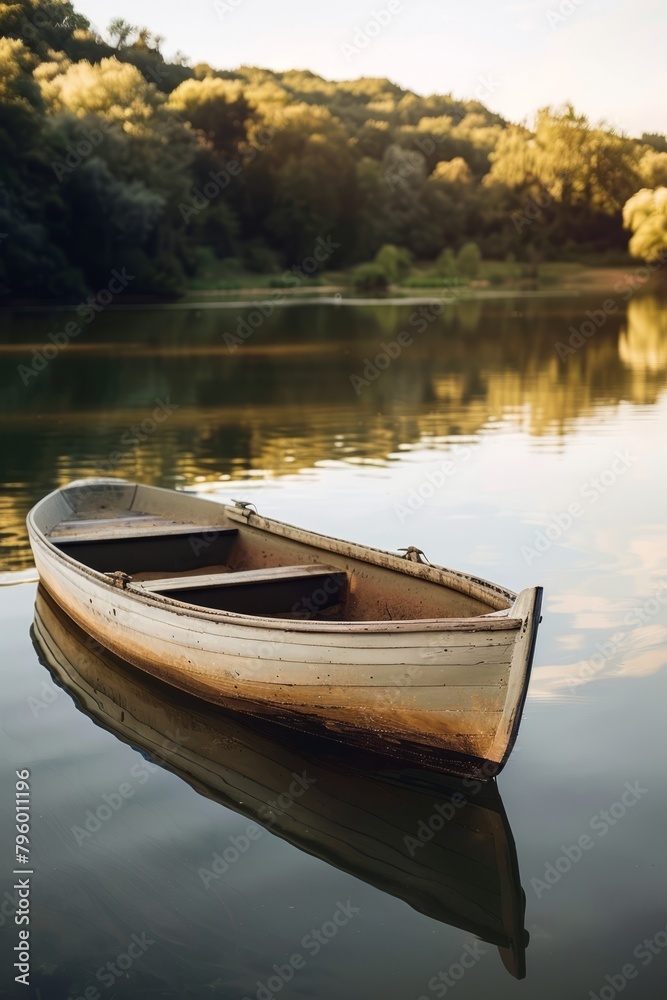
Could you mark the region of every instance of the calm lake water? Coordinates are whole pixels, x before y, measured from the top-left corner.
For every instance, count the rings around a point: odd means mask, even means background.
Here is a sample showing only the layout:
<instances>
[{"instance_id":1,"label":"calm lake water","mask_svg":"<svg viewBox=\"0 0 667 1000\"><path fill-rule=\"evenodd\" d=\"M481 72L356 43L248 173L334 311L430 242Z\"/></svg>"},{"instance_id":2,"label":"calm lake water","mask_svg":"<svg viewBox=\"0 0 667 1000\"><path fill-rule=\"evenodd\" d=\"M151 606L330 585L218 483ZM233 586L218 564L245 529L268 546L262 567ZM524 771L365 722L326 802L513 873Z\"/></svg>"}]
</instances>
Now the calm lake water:
<instances>
[{"instance_id":1,"label":"calm lake water","mask_svg":"<svg viewBox=\"0 0 667 1000\"><path fill-rule=\"evenodd\" d=\"M1 742L3 840L0 995L37 997L282 998L417 1000L438 998L662 998L667 974L667 767L667 505L667 305L652 297L633 298L563 360L556 351L602 302L557 296L461 302L426 318L416 305L308 305L279 308L232 352L227 343L251 310L196 307L118 309L101 314L36 374L20 373L75 313L17 312L0 316L1 569L16 572L32 565L23 518L37 498L74 478L107 474L254 502L262 513L331 534L390 549L417 544L432 561L490 578L515 590L540 582L545 588L544 616L519 743L495 788L473 794L464 810L412 850L405 839L430 822L453 788L445 778L386 773L374 763L279 740L142 682L71 632L41 597L40 632L51 635L56 685L33 645L36 586L0 588L3 678ZM15 985L13 868L15 770L31 773L31 988ZM404 329L414 337L383 370L366 363L393 346ZM316 783L276 805L297 772ZM496 924L512 931L503 964Z\"/></svg>"}]
</instances>

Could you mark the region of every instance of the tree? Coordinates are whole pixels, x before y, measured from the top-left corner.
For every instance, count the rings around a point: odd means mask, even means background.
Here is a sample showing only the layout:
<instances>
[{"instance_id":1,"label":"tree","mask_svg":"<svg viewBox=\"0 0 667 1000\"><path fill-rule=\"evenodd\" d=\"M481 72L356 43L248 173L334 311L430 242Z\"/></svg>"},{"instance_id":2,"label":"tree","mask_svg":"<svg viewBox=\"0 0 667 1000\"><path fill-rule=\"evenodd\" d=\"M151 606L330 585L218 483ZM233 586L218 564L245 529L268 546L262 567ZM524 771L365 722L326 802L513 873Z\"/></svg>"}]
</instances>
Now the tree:
<instances>
[{"instance_id":1,"label":"tree","mask_svg":"<svg viewBox=\"0 0 667 1000\"><path fill-rule=\"evenodd\" d=\"M629 244L630 253L635 257L650 262L664 262L667 249L667 187L661 187L654 190L642 189L629 199L623 210L623 220L625 227L634 232Z\"/></svg>"},{"instance_id":2,"label":"tree","mask_svg":"<svg viewBox=\"0 0 667 1000\"><path fill-rule=\"evenodd\" d=\"M456 157L449 161L442 160L437 163L431 175L431 180L441 181L451 185L466 186L472 182L472 173L468 164L462 157Z\"/></svg>"},{"instance_id":3,"label":"tree","mask_svg":"<svg viewBox=\"0 0 667 1000\"><path fill-rule=\"evenodd\" d=\"M355 289L359 291L385 291L388 286L388 279L386 273L383 268L376 263L363 264L356 268L353 275L353 284Z\"/></svg>"},{"instance_id":4,"label":"tree","mask_svg":"<svg viewBox=\"0 0 667 1000\"><path fill-rule=\"evenodd\" d=\"M522 127L511 127L501 138L491 156L490 181L503 183L514 188L536 184L556 202L571 205L582 205L605 214L619 212L627 198L637 189L639 182L638 166L641 153L639 144L617 133L603 123L593 126L585 116L578 115L570 104L561 109L545 108L538 112L533 137Z\"/></svg>"},{"instance_id":5,"label":"tree","mask_svg":"<svg viewBox=\"0 0 667 1000\"><path fill-rule=\"evenodd\" d=\"M39 86L33 76L36 59L20 39L0 38L0 137L6 150L25 144L31 145L36 132L40 127L40 122L44 109Z\"/></svg>"},{"instance_id":6,"label":"tree","mask_svg":"<svg viewBox=\"0 0 667 1000\"><path fill-rule=\"evenodd\" d=\"M315 249L331 245L335 266L373 260L355 279L361 287L402 281L413 257L433 261L440 277L477 276L481 259L513 255L522 262L627 246L621 211L633 232L631 248L641 256L657 260L664 246L664 191L667 187L667 139L648 133L638 142L576 114L572 107L541 110L532 129L509 125L478 103L443 95L419 96L381 78L333 83L305 70L277 72L250 67L219 71L205 62L190 68L181 55L167 63L159 52L160 37L117 16L108 27L116 47L99 37L67 0L0 0L0 232L8 233L0 269L1 294L19 296L73 294L73 288L99 287L120 257L136 269L135 290L172 291L211 253L261 271L301 264L315 255L318 269L328 263ZM462 247L457 261L450 248Z\"/></svg>"},{"instance_id":7,"label":"tree","mask_svg":"<svg viewBox=\"0 0 667 1000\"><path fill-rule=\"evenodd\" d=\"M655 188L663 186L667 186L667 152L659 152L649 147L642 157L639 166L639 170L643 184L646 188Z\"/></svg>"},{"instance_id":8,"label":"tree","mask_svg":"<svg viewBox=\"0 0 667 1000\"><path fill-rule=\"evenodd\" d=\"M116 39L116 48L118 49L125 45L128 39L137 29L122 18L118 17L112 20L107 29L110 36Z\"/></svg>"},{"instance_id":9,"label":"tree","mask_svg":"<svg viewBox=\"0 0 667 1000\"><path fill-rule=\"evenodd\" d=\"M147 27L143 26L137 30L137 39L134 44L138 47L149 48L153 37L151 32Z\"/></svg>"},{"instance_id":10,"label":"tree","mask_svg":"<svg viewBox=\"0 0 667 1000\"><path fill-rule=\"evenodd\" d=\"M652 147L659 152L667 152L667 138L664 134L650 133L643 133L641 137L641 142Z\"/></svg>"},{"instance_id":11,"label":"tree","mask_svg":"<svg viewBox=\"0 0 667 1000\"><path fill-rule=\"evenodd\" d=\"M330 235L349 252L354 239L355 217L354 207L357 202L355 164L347 133L342 124L325 108L301 103L270 111L265 116L265 127L257 132L258 152L247 171L249 183L258 183L269 195L268 211L262 222L273 246L282 250L287 260L296 263L311 254L318 238Z\"/></svg>"},{"instance_id":12,"label":"tree","mask_svg":"<svg viewBox=\"0 0 667 1000\"><path fill-rule=\"evenodd\" d=\"M462 246L457 256L456 262L458 271L462 276L472 280L478 275L482 258L482 255L479 246L474 242L468 242Z\"/></svg>"},{"instance_id":13,"label":"tree","mask_svg":"<svg viewBox=\"0 0 667 1000\"><path fill-rule=\"evenodd\" d=\"M385 244L376 254L374 263L383 270L389 282L394 284L406 277L410 270L412 262L412 256L409 250L403 247L398 247L392 244Z\"/></svg>"},{"instance_id":14,"label":"tree","mask_svg":"<svg viewBox=\"0 0 667 1000\"><path fill-rule=\"evenodd\" d=\"M445 248L439 255L435 264L435 271L438 276L444 279L454 278L459 276L459 268L454 254L451 248Z\"/></svg>"},{"instance_id":15,"label":"tree","mask_svg":"<svg viewBox=\"0 0 667 1000\"><path fill-rule=\"evenodd\" d=\"M386 230L386 207L388 192L382 174L380 162L365 155L356 166L356 188L358 201L356 211L356 229L352 259L359 260L370 260L383 243Z\"/></svg>"},{"instance_id":16,"label":"tree","mask_svg":"<svg viewBox=\"0 0 667 1000\"><path fill-rule=\"evenodd\" d=\"M246 121L250 114L250 106L244 95L242 83L238 81L230 81L211 76L201 80L191 79L185 81L170 94L168 99L169 107L185 117L195 128L200 130L215 147L229 155L246 135Z\"/></svg>"}]
</instances>

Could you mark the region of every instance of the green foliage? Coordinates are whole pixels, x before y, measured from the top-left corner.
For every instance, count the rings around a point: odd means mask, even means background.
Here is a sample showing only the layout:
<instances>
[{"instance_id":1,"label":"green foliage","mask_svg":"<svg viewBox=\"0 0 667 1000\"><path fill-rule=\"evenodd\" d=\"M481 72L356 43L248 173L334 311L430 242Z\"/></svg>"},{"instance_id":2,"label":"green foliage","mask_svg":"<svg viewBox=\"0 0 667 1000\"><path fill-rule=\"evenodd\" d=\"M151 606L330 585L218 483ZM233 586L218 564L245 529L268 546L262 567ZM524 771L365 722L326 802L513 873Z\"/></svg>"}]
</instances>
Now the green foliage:
<instances>
[{"instance_id":1,"label":"green foliage","mask_svg":"<svg viewBox=\"0 0 667 1000\"><path fill-rule=\"evenodd\" d=\"M659 151L649 148L643 155L639 164L639 171L643 184L648 188L654 188L662 186L667 186L667 152Z\"/></svg>"},{"instance_id":2,"label":"green foliage","mask_svg":"<svg viewBox=\"0 0 667 1000\"><path fill-rule=\"evenodd\" d=\"M412 255L409 250L403 247L398 247L392 244L385 244L376 254L374 262L385 274L388 282L393 284L398 283L407 276L410 270L412 262Z\"/></svg>"},{"instance_id":3,"label":"green foliage","mask_svg":"<svg viewBox=\"0 0 667 1000\"><path fill-rule=\"evenodd\" d=\"M655 150L659 152L667 152L667 138L664 134L648 133L643 133L641 137L641 142L652 147Z\"/></svg>"},{"instance_id":4,"label":"green foliage","mask_svg":"<svg viewBox=\"0 0 667 1000\"><path fill-rule=\"evenodd\" d=\"M628 248L634 257L650 262L664 261L667 251L667 187L661 187L654 190L643 189L630 198L624 207L623 216L625 226L634 232Z\"/></svg>"},{"instance_id":5,"label":"green foliage","mask_svg":"<svg viewBox=\"0 0 667 1000\"><path fill-rule=\"evenodd\" d=\"M241 288L242 284L237 275L241 268L242 262L237 258L227 258L221 259L208 247L201 246L196 249L194 257L194 274L189 283L190 287L197 290L212 289L220 289L231 290Z\"/></svg>"},{"instance_id":6,"label":"green foliage","mask_svg":"<svg viewBox=\"0 0 667 1000\"><path fill-rule=\"evenodd\" d=\"M489 180L503 182L512 188L535 183L555 202L568 205L582 205L608 215L619 212L628 196L637 188L639 159L642 151L639 144L603 126L592 126L585 116L577 115L570 104L560 110L544 109L538 113L534 136L530 136L524 128L512 127L506 131L491 156L492 166Z\"/></svg>"},{"instance_id":7,"label":"green foliage","mask_svg":"<svg viewBox=\"0 0 667 1000\"><path fill-rule=\"evenodd\" d=\"M480 258L502 260L510 256L535 270L541 260L573 257L579 252L621 254L628 243L621 212L633 233L631 249L640 256L656 253L663 240L662 190L667 186L667 139L654 133L633 141L602 124L593 125L569 107L541 110L532 129L510 125L475 101L461 101L449 95L418 96L381 77L334 83L307 71L274 72L252 67L221 71L204 63L191 68L182 55L166 63L157 36L116 16L103 39L70 3L57 0L17 0L0 4L0 232L7 234L0 247L0 295L18 297L74 296L105 283L112 268L134 264L133 294L165 295L183 290L187 281L236 281L230 261L240 260L245 279L302 264L324 240L337 244L332 260L320 260L315 281L325 267L339 268L373 260L355 273L355 286L374 290L405 280L413 258L435 262L432 274L418 280L472 280L479 272ZM447 248L463 246L457 260Z\"/></svg>"},{"instance_id":8,"label":"green foliage","mask_svg":"<svg viewBox=\"0 0 667 1000\"><path fill-rule=\"evenodd\" d=\"M469 184L473 181L473 176L469 165L463 157L458 156L449 161L439 161L436 165L431 175L432 179L453 185L464 186Z\"/></svg>"},{"instance_id":9,"label":"green foliage","mask_svg":"<svg viewBox=\"0 0 667 1000\"><path fill-rule=\"evenodd\" d=\"M435 272L439 277L444 279L458 277L459 271L456 258L451 248L445 248L439 255L435 264Z\"/></svg>"},{"instance_id":10,"label":"green foliage","mask_svg":"<svg viewBox=\"0 0 667 1000\"><path fill-rule=\"evenodd\" d=\"M116 16L110 23L108 27L108 32L111 37L116 39L116 46L119 48L125 45L129 37L136 31L135 27L130 24L122 18Z\"/></svg>"},{"instance_id":11,"label":"green foliage","mask_svg":"<svg viewBox=\"0 0 667 1000\"><path fill-rule=\"evenodd\" d=\"M478 276L482 259L481 251L476 242L468 242L463 245L458 254L456 260L456 267L458 272L461 276L471 280Z\"/></svg>"},{"instance_id":12,"label":"green foliage","mask_svg":"<svg viewBox=\"0 0 667 1000\"><path fill-rule=\"evenodd\" d=\"M190 123L194 129L199 129L215 149L228 152L231 156L239 142L245 138L245 124L250 112L250 107L243 93L243 89L239 81L229 81L214 77L207 77L202 80L188 79L178 86L169 96L169 106Z\"/></svg>"},{"instance_id":13,"label":"green foliage","mask_svg":"<svg viewBox=\"0 0 667 1000\"><path fill-rule=\"evenodd\" d=\"M383 267L376 263L368 263L358 266L354 271L352 280L355 290L365 292L369 292L373 291L377 292L386 291L388 287L388 277Z\"/></svg>"},{"instance_id":14,"label":"green foliage","mask_svg":"<svg viewBox=\"0 0 667 1000\"><path fill-rule=\"evenodd\" d=\"M251 240L244 245L243 252L243 262L246 268L251 272L261 274L266 274L277 273L281 268L281 259L279 255L271 249L261 240Z\"/></svg>"}]
</instances>

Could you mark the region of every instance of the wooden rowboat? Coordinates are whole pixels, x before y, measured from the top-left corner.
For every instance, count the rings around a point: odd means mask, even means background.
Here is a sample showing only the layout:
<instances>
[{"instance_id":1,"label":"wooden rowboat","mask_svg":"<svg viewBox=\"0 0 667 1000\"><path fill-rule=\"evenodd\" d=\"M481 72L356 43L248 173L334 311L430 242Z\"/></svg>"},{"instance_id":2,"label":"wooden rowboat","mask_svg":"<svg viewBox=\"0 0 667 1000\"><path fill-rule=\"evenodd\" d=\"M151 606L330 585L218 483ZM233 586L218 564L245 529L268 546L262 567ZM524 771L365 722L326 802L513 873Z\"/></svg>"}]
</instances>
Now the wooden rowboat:
<instances>
[{"instance_id":1,"label":"wooden rowboat","mask_svg":"<svg viewBox=\"0 0 667 1000\"><path fill-rule=\"evenodd\" d=\"M40 659L88 717L154 762L179 776L197 791L242 815L303 851L403 901L426 916L464 930L496 946L507 969L517 978L525 976L525 949L529 938L524 926L525 897L521 885L514 840L495 781L483 782L435 774L431 771L400 769L388 757L344 747L209 705L146 676L99 645L64 614L40 586L36 600L33 639ZM213 880L235 856L221 846L215 863L210 854L192 861L204 882ZM303 793L283 798L297 776L305 777Z\"/></svg>"},{"instance_id":2,"label":"wooden rowboat","mask_svg":"<svg viewBox=\"0 0 667 1000\"><path fill-rule=\"evenodd\" d=\"M278 722L359 746L379 737L404 759L463 776L489 778L501 771L514 745L527 689L541 604L541 588L533 587L516 594L484 580L424 562L413 547L402 556L316 534L259 515L244 503L224 505L187 494L117 480L93 479L74 482L42 499L28 515L28 531L40 579L63 609L96 640L135 666L198 697L254 715L268 715Z\"/></svg>"}]
</instances>

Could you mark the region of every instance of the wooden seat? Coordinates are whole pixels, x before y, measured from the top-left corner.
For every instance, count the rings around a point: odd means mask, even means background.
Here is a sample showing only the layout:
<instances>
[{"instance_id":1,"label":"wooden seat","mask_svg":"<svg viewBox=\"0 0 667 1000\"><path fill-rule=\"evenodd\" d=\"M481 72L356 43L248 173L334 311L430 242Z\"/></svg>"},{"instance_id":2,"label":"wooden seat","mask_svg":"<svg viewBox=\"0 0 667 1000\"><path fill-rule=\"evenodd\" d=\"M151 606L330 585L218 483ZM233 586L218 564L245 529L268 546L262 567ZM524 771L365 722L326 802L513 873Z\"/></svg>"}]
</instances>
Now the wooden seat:
<instances>
[{"instance_id":1,"label":"wooden seat","mask_svg":"<svg viewBox=\"0 0 667 1000\"><path fill-rule=\"evenodd\" d=\"M232 527L222 527L218 525L202 525L139 516L132 518L61 522L48 536L56 545L107 541L120 543L154 537L188 535L236 534L239 529Z\"/></svg>"},{"instance_id":2,"label":"wooden seat","mask_svg":"<svg viewBox=\"0 0 667 1000\"><path fill-rule=\"evenodd\" d=\"M173 597L185 603L203 607L246 614L300 618L312 618L326 613L344 601L348 573L337 567L319 564L303 564L289 566L269 567L260 569L163 578L140 581L130 585L148 592Z\"/></svg>"},{"instance_id":3,"label":"wooden seat","mask_svg":"<svg viewBox=\"0 0 667 1000\"><path fill-rule=\"evenodd\" d=\"M346 577L346 573L336 567L314 564L272 567L243 571L236 571L156 579L145 581L135 584L145 590L162 593L173 591L219 587L232 587L265 583L280 583L304 578L331 577Z\"/></svg>"},{"instance_id":4,"label":"wooden seat","mask_svg":"<svg viewBox=\"0 0 667 1000\"><path fill-rule=\"evenodd\" d=\"M226 563L232 546L238 534L238 528L174 522L148 526L138 517L135 530L129 530L126 522L120 528L117 521L109 521L95 529L89 528L83 533L57 535L52 532L50 539L61 551L91 568L104 573L118 571L130 574L148 572L176 573Z\"/></svg>"}]
</instances>

